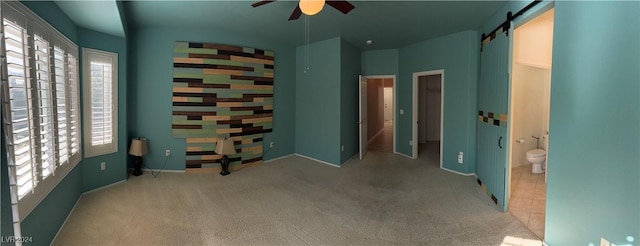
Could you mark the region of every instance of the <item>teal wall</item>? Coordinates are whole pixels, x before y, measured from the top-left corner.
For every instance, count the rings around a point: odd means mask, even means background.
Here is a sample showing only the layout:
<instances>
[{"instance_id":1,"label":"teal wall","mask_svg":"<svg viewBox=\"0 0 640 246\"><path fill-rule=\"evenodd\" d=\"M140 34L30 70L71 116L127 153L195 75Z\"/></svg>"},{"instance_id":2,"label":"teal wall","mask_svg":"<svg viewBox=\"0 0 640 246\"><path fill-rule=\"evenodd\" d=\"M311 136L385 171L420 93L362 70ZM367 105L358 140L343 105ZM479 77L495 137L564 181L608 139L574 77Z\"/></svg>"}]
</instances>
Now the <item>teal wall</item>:
<instances>
[{"instance_id":1,"label":"teal wall","mask_svg":"<svg viewBox=\"0 0 640 246\"><path fill-rule=\"evenodd\" d=\"M477 31L465 31L433 39L400 48L399 53L399 76L396 84L397 102L396 122L397 122L396 148L398 152L410 156L412 155L412 147L408 144L412 137L412 93L413 73L434 70L444 69L444 106L442 151L443 155L443 166L448 169L468 174L474 173L475 169L476 144L476 95L479 47L478 47ZM457 164L457 154L461 151L465 153L465 164ZM399 114L400 109L404 109L404 115Z\"/></svg>"},{"instance_id":2,"label":"teal wall","mask_svg":"<svg viewBox=\"0 0 640 246\"><path fill-rule=\"evenodd\" d=\"M344 147L344 151L341 152L340 164L347 161L359 151L359 127L358 123L359 117L359 77L361 69L361 53L359 49L344 40L341 40L340 55L341 55L340 68L341 80L340 93L341 97L340 102L340 121L341 125L340 129L341 143Z\"/></svg>"},{"instance_id":3,"label":"teal wall","mask_svg":"<svg viewBox=\"0 0 640 246\"><path fill-rule=\"evenodd\" d=\"M49 245L69 214L82 193L81 187L82 183L81 174L81 168L82 162L72 170L68 174L29 215L21 223L22 236L29 236L33 238L33 244L28 245Z\"/></svg>"},{"instance_id":4,"label":"teal wall","mask_svg":"<svg viewBox=\"0 0 640 246\"><path fill-rule=\"evenodd\" d=\"M361 70L361 53L359 49L338 37L297 47L296 52L296 115L295 122L296 153L340 166L358 152L358 76ZM305 65L308 61L309 70L305 72ZM340 150L344 145L344 151Z\"/></svg>"},{"instance_id":5,"label":"teal wall","mask_svg":"<svg viewBox=\"0 0 640 246\"><path fill-rule=\"evenodd\" d=\"M340 52L341 40L340 37L314 43L308 45L308 57L305 50L307 46L299 46L296 50L296 67L295 110L295 141L296 145L295 152L299 154L334 164L339 165L341 161L340 147L341 141L340 130L341 126L340 115L341 86L340 82L341 78L340 68L341 56ZM305 72L307 57L309 70Z\"/></svg>"},{"instance_id":6,"label":"teal wall","mask_svg":"<svg viewBox=\"0 0 640 246\"><path fill-rule=\"evenodd\" d=\"M399 49L384 49L386 50L381 50L363 51L361 54L361 68L362 74L367 76L372 75L398 75L398 63Z\"/></svg>"},{"instance_id":7,"label":"teal wall","mask_svg":"<svg viewBox=\"0 0 640 246\"><path fill-rule=\"evenodd\" d=\"M118 55L118 97L118 151L115 153L97 156L88 158L84 158L81 164L82 187L83 192L88 191L110 184L127 179L127 157L128 149L127 124L127 54L126 39L82 28L78 28L79 40L79 47L88 48L117 53ZM105 162L106 168L103 172L100 169L100 162ZM80 66L80 74L82 75L84 67ZM83 64L82 55L80 55L80 63ZM84 140L84 134L85 130L82 135Z\"/></svg>"},{"instance_id":8,"label":"teal wall","mask_svg":"<svg viewBox=\"0 0 640 246\"><path fill-rule=\"evenodd\" d=\"M78 30L76 24L69 18L66 15L53 1L21 1L21 3L30 9L68 38L75 43L78 44Z\"/></svg>"},{"instance_id":9,"label":"teal wall","mask_svg":"<svg viewBox=\"0 0 640 246\"><path fill-rule=\"evenodd\" d=\"M626 237L634 237L633 245L640 243L640 71L640 2L580 2L558 1L555 5L555 15L551 101L545 241L550 245L598 245L601 236L617 245L631 245Z\"/></svg>"},{"instance_id":10,"label":"teal wall","mask_svg":"<svg viewBox=\"0 0 640 246\"><path fill-rule=\"evenodd\" d=\"M294 48L271 42L258 37L249 35L242 35L226 30L187 28L141 28L137 29L129 29L129 43L131 71L127 88L131 100L128 102L129 114L133 119L129 121L130 137L144 137L148 139L149 154L144 157L144 164L157 170L162 167L165 161L165 149L171 150L172 156L168 159L165 170L185 170L185 140L181 138L174 138L171 132L173 60L173 45L175 41L206 42L244 46L275 51L274 118L274 125L273 132L265 134L264 139L265 152L272 140L275 146L264 155L266 160L294 153L294 121L295 117L294 104L295 83L294 85L295 52Z\"/></svg>"}]
</instances>

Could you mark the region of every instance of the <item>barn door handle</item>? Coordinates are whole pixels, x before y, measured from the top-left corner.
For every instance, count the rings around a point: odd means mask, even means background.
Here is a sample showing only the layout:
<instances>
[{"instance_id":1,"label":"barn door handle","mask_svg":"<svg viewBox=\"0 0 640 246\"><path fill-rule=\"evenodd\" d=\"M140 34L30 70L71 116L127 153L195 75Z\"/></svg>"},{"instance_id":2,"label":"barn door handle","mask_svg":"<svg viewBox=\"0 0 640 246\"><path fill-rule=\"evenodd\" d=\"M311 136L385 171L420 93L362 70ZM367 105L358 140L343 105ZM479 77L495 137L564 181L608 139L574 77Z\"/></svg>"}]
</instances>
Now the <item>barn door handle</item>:
<instances>
[{"instance_id":1,"label":"barn door handle","mask_svg":"<svg viewBox=\"0 0 640 246\"><path fill-rule=\"evenodd\" d=\"M498 142L498 145L501 150L502 148L501 141L503 137L501 135Z\"/></svg>"}]
</instances>

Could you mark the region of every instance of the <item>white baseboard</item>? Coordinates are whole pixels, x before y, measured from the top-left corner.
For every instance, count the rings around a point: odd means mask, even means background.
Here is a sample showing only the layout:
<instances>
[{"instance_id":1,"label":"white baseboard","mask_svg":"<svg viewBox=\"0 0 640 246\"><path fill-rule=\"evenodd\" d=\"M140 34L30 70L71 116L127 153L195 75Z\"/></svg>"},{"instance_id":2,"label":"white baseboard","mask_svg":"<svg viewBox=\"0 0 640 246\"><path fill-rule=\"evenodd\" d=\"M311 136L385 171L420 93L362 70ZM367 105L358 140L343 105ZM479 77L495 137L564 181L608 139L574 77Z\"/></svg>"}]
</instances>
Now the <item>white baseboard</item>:
<instances>
[{"instance_id":1,"label":"white baseboard","mask_svg":"<svg viewBox=\"0 0 640 246\"><path fill-rule=\"evenodd\" d=\"M187 171L185 170L166 170L152 169L154 170L147 168L143 168L142 171L147 171L151 172L151 171L155 172L159 172L176 173L184 173ZM127 170L131 171L135 169L134 168L130 168Z\"/></svg>"},{"instance_id":2,"label":"white baseboard","mask_svg":"<svg viewBox=\"0 0 640 246\"><path fill-rule=\"evenodd\" d=\"M339 168L342 166L335 164L320 160L310 157L296 153L295 155L300 157L308 159L324 164L335 167Z\"/></svg>"},{"instance_id":3,"label":"white baseboard","mask_svg":"<svg viewBox=\"0 0 640 246\"><path fill-rule=\"evenodd\" d=\"M127 181L128 180L124 179L108 185L96 188L97 189L90 190L83 193L80 195L84 195L92 193L97 191L111 187L116 185Z\"/></svg>"},{"instance_id":4,"label":"white baseboard","mask_svg":"<svg viewBox=\"0 0 640 246\"><path fill-rule=\"evenodd\" d=\"M411 159L415 159L411 156L407 155L403 153L398 152L394 152L394 154L397 154Z\"/></svg>"},{"instance_id":5,"label":"white baseboard","mask_svg":"<svg viewBox=\"0 0 640 246\"><path fill-rule=\"evenodd\" d=\"M368 140L368 144L369 144L379 135L384 132L384 127L381 129L373 136Z\"/></svg>"},{"instance_id":6,"label":"white baseboard","mask_svg":"<svg viewBox=\"0 0 640 246\"><path fill-rule=\"evenodd\" d=\"M476 176L476 174L474 173L464 173L457 171L442 167L441 168L441 169L446 171L450 172L464 176Z\"/></svg>"},{"instance_id":7,"label":"white baseboard","mask_svg":"<svg viewBox=\"0 0 640 246\"><path fill-rule=\"evenodd\" d=\"M54 237L51 242L52 245L53 243L54 242L55 242L59 234L65 225L68 221L72 213L73 213L77 206L80 200L84 195L86 193L84 193L79 196L71 210L66 217L62 224L58 229ZM118 181L121 182L123 181Z\"/></svg>"},{"instance_id":8,"label":"white baseboard","mask_svg":"<svg viewBox=\"0 0 640 246\"><path fill-rule=\"evenodd\" d=\"M263 163L268 163L279 160L287 158L296 155L294 154L291 154L287 155L271 159L263 161Z\"/></svg>"},{"instance_id":9,"label":"white baseboard","mask_svg":"<svg viewBox=\"0 0 640 246\"><path fill-rule=\"evenodd\" d=\"M151 171L155 172L159 172L176 173L184 173L187 171L185 170L166 170L162 169L164 170L155 169L153 170L151 169L146 168L141 170L146 171L152 172Z\"/></svg>"}]
</instances>

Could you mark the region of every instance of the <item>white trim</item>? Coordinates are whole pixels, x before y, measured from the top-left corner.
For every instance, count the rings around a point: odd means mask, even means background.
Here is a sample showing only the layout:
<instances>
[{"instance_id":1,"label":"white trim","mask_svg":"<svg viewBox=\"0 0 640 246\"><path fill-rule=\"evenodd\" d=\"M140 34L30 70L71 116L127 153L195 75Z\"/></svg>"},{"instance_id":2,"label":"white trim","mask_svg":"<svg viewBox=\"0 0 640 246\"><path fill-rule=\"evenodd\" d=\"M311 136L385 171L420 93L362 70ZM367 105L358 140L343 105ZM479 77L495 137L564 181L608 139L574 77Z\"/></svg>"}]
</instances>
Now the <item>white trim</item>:
<instances>
[{"instance_id":1,"label":"white trim","mask_svg":"<svg viewBox=\"0 0 640 246\"><path fill-rule=\"evenodd\" d=\"M367 144L370 144L372 141L374 139L379 135L384 132L384 125L383 128L375 134L375 135L370 138Z\"/></svg>"},{"instance_id":2,"label":"white trim","mask_svg":"<svg viewBox=\"0 0 640 246\"><path fill-rule=\"evenodd\" d=\"M51 242L52 245L56 240L57 238L60 233L69 219L72 214L78 205L83 196L83 194L81 194L76 201L74 205L67 215L65 219L61 225L58 229L54 237Z\"/></svg>"},{"instance_id":3,"label":"white trim","mask_svg":"<svg viewBox=\"0 0 640 246\"><path fill-rule=\"evenodd\" d=\"M342 166L335 164L320 160L310 157L300 154L297 153L293 155L295 155L299 157L305 158L311 160L324 164L334 167L339 168Z\"/></svg>"},{"instance_id":4,"label":"white trim","mask_svg":"<svg viewBox=\"0 0 640 246\"><path fill-rule=\"evenodd\" d=\"M508 82L507 108L508 120L505 141L506 162L504 184L504 211L507 212L509 211L509 204L511 197L511 183L512 175L511 171L513 163L512 162L512 154L513 148L511 148L512 143L511 142L513 130L514 117L513 114L513 96L512 98L513 90L513 47L514 43L515 35L514 21L510 21L510 27L508 31L514 35L509 35L508 40L508 55L507 62Z\"/></svg>"},{"instance_id":5,"label":"white trim","mask_svg":"<svg viewBox=\"0 0 640 246\"><path fill-rule=\"evenodd\" d=\"M368 84L369 82L367 77L359 74L358 81L358 147L359 159L363 160L368 150L368 112ZM342 151L344 151L344 145L342 145Z\"/></svg>"},{"instance_id":6,"label":"white trim","mask_svg":"<svg viewBox=\"0 0 640 246\"><path fill-rule=\"evenodd\" d=\"M368 79L392 79L393 101L392 123L393 125L393 153L395 154L399 154L399 152L397 152L396 143L397 128L396 113L398 112L397 107L397 91L396 86L397 82L396 75L363 75Z\"/></svg>"},{"instance_id":7,"label":"white trim","mask_svg":"<svg viewBox=\"0 0 640 246\"><path fill-rule=\"evenodd\" d=\"M150 171L157 172L174 173L184 173L187 171L185 170L169 170L163 169L155 170L147 168L144 168L140 170L147 171L152 172Z\"/></svg>"},{"instance_id":8,"label":"white trim","mask_svg":"<svg viewBox=\"0 0 640 246\"><path fill-rule=\"evenodd\" d=\"M84 156L85 158L114 153L118 152L118 103L118 86L119 80L118 75L118 53L86 48L82 48L82 59L83 71L81 76L82 80L82 93L83 117L82 128L84 131ZM112 142L108 144L104 144L95 146L92 145L92 129L91 106L91 67L90 62L95 61L108 63L112 65L111 97L112 105L111 114Z\"/></svg>"},{"instance_id":9,"label":"white trim","mask_svg":"<svg viewBox=\"0 0 640 246\"><path fill-rule=\"evenodd\" d=\"M93 193L97 191L103 190L104 189L109 188L118 184L123 183L127 181L127 179L124 179L111 184L99 187L85 192L80 195L82 196Z\"/></svg>"},{"instance_id":10,"label":"white trim","mask_svg":"<svg viewBox=\"0 0 640 246\"><path fill-rule=\"evenodd\" d=\"M140 170L145 171L147 171L152 172L150 171L157 172L175 173L184 173L187 171L185 170L167 170L161 169L163 170L157 169L159 170L152 169L154 170L147 168L143 168ZM134 170L134 168L128 168L129 172L130 171Z\"/></svg>"},{"instance_id":11,"label":"white trim","mask_svg":"<svg viewBox=\"0 0 640 246\"><path fill-rule=\"evenodd\" d=\"M474 173L464 173L457 171L442 167L440 168L446 171L450 172L464 176L478 176Z\"/></svg>"},{"instance_id":12,"label":"white trim","mask_svg":"<svg viewBox=\"0 0 640 246\"><path fill-rule=\"evenodd\" d=\"M413 159L415 159L411 156L407 155L403 153L397 152L395 152L395 153L408 158Z\"/></svg>"},{"instance_id":13,"label":"white trim","mask_svg":"<svg viewBox=\"0 0 640 246\"><path fill-rule=\"evenodd\" d=\"M282 156L267 160L263 161L263 163L268 163L283 159L296 155L294 154L288 154L290 155L286 155Z\"/></svg>"},{"instance_id":14,"label":"white trim","mask_svg":"<svg viewBox=\"0 0 640 246\"><path fill-rule=\"evenodd\" d=\"M419 77L423 76L436 75L440 75L441 79L440 83L441 85L441 103L440 126L440 164L439 162L440 168L443 168L443 144L444 140L443 135L445 125L444 124L444 102L445 96L444 91L444 87L445 69L441 69L437 70L433 70L413 73L412 112L412 154L411 159L418 159L418 127L417 120L418 114L418 89Z\"/></svg>"}]
</instances>

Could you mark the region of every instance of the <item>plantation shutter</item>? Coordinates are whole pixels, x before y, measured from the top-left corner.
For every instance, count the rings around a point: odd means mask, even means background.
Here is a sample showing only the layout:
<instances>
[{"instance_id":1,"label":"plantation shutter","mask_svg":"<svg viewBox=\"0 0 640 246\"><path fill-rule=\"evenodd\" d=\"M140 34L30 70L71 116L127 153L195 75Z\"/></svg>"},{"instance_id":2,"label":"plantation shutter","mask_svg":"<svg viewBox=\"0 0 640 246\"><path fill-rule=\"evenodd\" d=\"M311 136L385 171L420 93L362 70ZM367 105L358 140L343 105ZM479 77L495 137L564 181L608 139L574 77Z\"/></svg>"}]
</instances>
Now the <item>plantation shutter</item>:
<instances>
[{"instance_id":1,"label":"plantation shutter","mask_svg":"<svg viewBox=\"0 0 640 246\"><path fill-rule=\"evenodd\" d=\"M30 68L28 58L28 36L25 29L19 24L3 18L5 50L6 48L8 92L10 113L7 118L9 134L13 139L9 144L9 156L13 161L13 165L9 170L15 179L13 185L17 187L18 198L20 199L33 190L37 182L36 173L34 169L35 159L34 149L30 147L34 145L34 137L32 128L33 120L33 110L29 72Z\"/></svg>"},{"instance_id":2,"label":"plantation shutter","mask_svg":"<svg viewBox=\"0 0 640 246\"><path fill-rule=\"evenodd\" d=\"M94 61L90 62L91 70L91 105L92 127L91 131L92 137L91 142L93 146L103 145L112 143L112 139L113 131L112 127L113 117L112 87L112 65L109 63L105 63Z\"/></svg>"}]
</instances>

